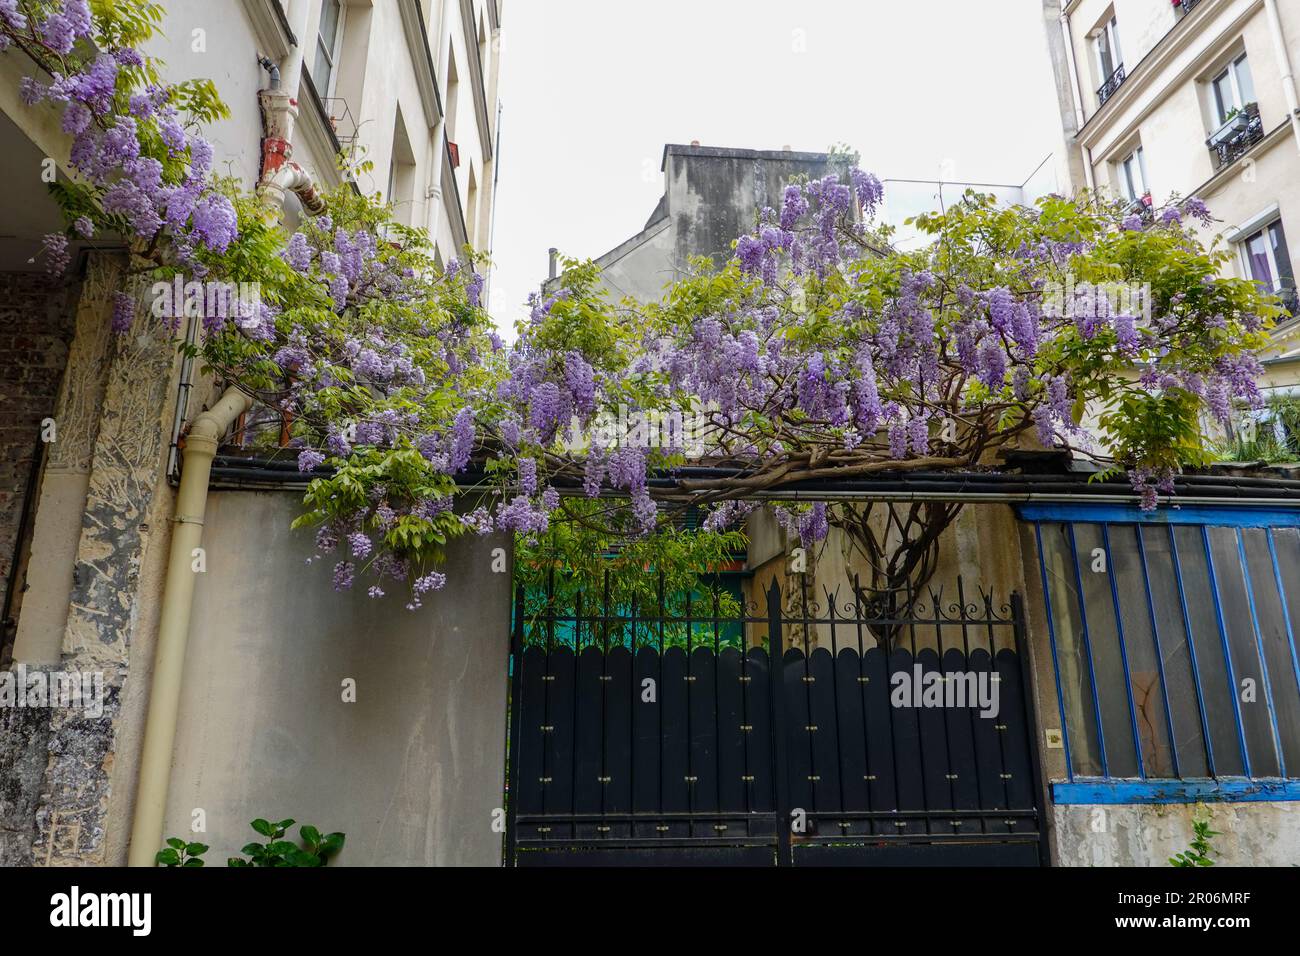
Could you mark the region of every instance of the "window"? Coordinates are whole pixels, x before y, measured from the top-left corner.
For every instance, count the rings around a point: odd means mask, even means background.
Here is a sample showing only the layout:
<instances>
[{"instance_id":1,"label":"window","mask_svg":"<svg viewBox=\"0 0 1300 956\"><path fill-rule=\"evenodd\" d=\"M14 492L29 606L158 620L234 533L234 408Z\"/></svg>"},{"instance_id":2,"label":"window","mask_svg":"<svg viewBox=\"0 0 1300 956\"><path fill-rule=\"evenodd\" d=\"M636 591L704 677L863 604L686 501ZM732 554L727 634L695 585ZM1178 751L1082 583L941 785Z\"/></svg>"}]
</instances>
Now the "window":
<instances>
[{"instance_id":1,"label":"window","mask_svg":"<svg viewBox=\"0 0 1300 956\"><path fill-rule=\"evenodd\" d=\"M454 51L449 51L447 90L445 108L445 127L447 139L453 143L457 142L457 126L456 122L460 96L459 72Z\"/></svg>"},{"instance_id":2,"label":"window","mask_svg":"<svg viewBox=\"0 0 1300 956\"><path fill-rule=\"evenodd\" d=\"M323 98L329 98L332 94L331 84L333 80L342 24L342 0L323 0L316 44L316 54L311 76L318 94Z\"/></svg>"},{"instance_id":3,"label":"window","mask_svg":"<svg viewBox=\"0 0 1300 956\"><path fill-rule=\"evenodd\" d=\"M1282 224L1279 218L1240 242L1241 253L1246 274L1257 282L1265 293L1285 293L1296 288L1291 260Z\"/></svg>"},{"instance_id":4,"label":"window","mask_svg":"<svg viewBox=\"0 0 1300 956\"><path fill-rule=\"evenodd\" d=\"M1121 186L1126 197L1132 202L1137 202L1149 193L1143 148L1139 146L1120 163L1120 170Z\"/></svg>"},{"instance_id":5,"label":"window","mask_svg":"<svg viewBox=\"0 0 1300 956\"><path fill-rule=\"evenodd\" d=\"M413 218L416 175L416 160L402 112L399 106L395 115L394 132L386 199L393 207L394 220L403 225L414 225Z\"/></svg>"},{"instance_id":6,"label":"window","mask_svg":"<svg viewBox=\"0 0 1300 956\"><path fill-rule=\"evenodd\" d=\"M1300 669L1295 636L1300 629L1300 513L1231 511L1195 516L1171 511L1155 521L1129 509L1091 505L1022 507L1021 516L1034 521L1070 780L1138 786L1142 780L1165 781L1145 792L1150 799L1176 799L1171 779L1246 791L1243 779L1300 778ZM1071 787L1058 785L1058 801L1070 802Z\"/></svg>"},{"instance_id":7,"label":"window","mask_svg":"<svg viewBox=\"0 0 1300 956\"><path fill-rule=\"evenodd\" d=\"M1117 29L1117 19L1112 15L1096 35L1094 42L1098 63L1100 81L1105 82L1123 65Z\"/></svg>"},{"instance_id":8,"label":"window","mask_svg":"<svg viewBox=\"0 0 1300 956\"><path fill-rule=\"evenodd\" d=\"M1234 114L1255 101L1255 94L1247 56L1242 54L1220 73L1211 80L1213 103L1219 125L1225 124Z\"/></svg>"}]
</instances>

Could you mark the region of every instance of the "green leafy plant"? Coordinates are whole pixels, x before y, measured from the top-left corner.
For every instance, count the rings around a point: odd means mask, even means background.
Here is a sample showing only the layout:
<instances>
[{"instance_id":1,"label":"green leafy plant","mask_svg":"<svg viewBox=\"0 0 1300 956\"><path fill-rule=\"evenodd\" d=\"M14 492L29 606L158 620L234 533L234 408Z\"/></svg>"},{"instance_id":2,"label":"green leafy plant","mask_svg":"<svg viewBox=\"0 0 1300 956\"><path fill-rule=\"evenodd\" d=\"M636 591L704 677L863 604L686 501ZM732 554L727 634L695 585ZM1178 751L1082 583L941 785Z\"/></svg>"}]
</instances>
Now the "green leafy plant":
<instances>
[{"instance_id":1,"label":"green leafy plant","mask_svg":"<svg viewBox=\"0 0 1300 956\"><path fill-rule=\"evenodd\" d=\"M343 833L338 832L322 835L316 827L302 824L299 831L300 846L292 841L284 839L287 830L296 822L290 818L274 823L260 818L250 822L253 829L260 834L269 838L269 842L261 844L255 842L245 845L240 852L249 856L247 860L234 857L228 859L228 867L313 867L326 865L328 859L342 849L345 837Z\"/></svg>"},{"instance_id":2,"label":"green leafy plant","mask_svg":"<svg viewBox=\"0 0 1300 956\"><path fill-rule=\"evenodd\" d=\"M1210 821L1193 821L1194 836L1189 849L1169 858L1170 865L1176 867L1207 867L1215 865L1210 856L1218 854L1211 841L1221 833L1210 829Z\"/></svg>"},{"instance_id":3,"label":"green leafy plant","mask_svg":"<svg viewBox=\"0 0 1300 956\"><path fill-rule=\"evenodd\" d=\"M195 868L204 866L202 855L209 849L208 845L195 842L188 842L176 837L166 839L166 847L157 853L154 861L159 865L165 867L178 867Z\"/></svg>"},{"instance_id":4,"label":"green leafy plant","mask_svg":"<svg viewBox=\"0 0 1300 956\"><path fill-rule=\"evenodd\" d=\"M257 833L269 839L266 843L250 842L240 850L248 858L232 857L227 860L228 867L322 867L343 848L346 834L338 832L322 835L317 827L309 825L301 825L298 842L285 838L287 832L296 822L291 818L274 823L259 817L250 824ZM177 837L166 839L166 845L156 856L157 865L168 867L203 867L205 863L201 856L210 848L202 843L189 843Z\"/></svg>"}]
</instances>

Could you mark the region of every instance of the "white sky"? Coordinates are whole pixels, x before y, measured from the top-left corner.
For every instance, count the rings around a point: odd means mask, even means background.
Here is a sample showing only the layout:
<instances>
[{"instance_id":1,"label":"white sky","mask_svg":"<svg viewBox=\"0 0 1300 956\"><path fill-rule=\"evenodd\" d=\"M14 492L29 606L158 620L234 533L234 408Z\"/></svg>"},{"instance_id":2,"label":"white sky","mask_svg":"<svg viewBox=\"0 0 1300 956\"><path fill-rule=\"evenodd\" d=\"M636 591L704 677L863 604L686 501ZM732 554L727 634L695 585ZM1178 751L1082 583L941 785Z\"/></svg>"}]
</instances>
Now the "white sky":
<instances>
[{"instance_id":1,"label":"white sky","mask_svg":"<svg viewBox=\"0 0 1300 956\"><path fill-rule=\"evenodd\" d=\"M1020 184L1061 140L1040 0L506 0L503 15L500 96L503 107L491 304L498 325L509 334L527 296L545 278L549 246L575 257L596 257L639 231L662 194L661 153L666 142L732 147L821 151L840 141L860 151L864 168L882 177L948 180Z\"/></svg>"}]
</instances>

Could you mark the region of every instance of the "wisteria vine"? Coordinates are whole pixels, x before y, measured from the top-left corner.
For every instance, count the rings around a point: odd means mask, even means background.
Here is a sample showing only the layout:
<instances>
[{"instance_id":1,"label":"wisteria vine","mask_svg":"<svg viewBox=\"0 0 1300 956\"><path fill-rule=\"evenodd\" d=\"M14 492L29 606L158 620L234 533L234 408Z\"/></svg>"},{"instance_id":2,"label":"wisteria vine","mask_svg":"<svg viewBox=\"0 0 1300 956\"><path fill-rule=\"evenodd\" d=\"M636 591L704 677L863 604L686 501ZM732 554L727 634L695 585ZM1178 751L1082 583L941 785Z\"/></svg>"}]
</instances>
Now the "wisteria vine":
<instances>
[{"instance_id":1,"label":"wisteria vine","mask_svg":"<svg viewBox=\"0 0 1300 956\"><path fill-rule=\"evenodd\" d=\"M300 525L315 526L319 557L332 562L335 588L364 584L371 597L403 585L411 608L445 585L445 546L458 535L504 531L535 544L563 524L601 535L580 542L679 541L683 509L702 508L705 536L737 526L762 496L800 482L857 479L888 472L989 469L1009 447L1067 448L1128 473L1144 508L1153 508L1180 468L1203 459L1202 416L1228 420L1237 404L1258 402L1256 350L1277 310L1248 281L1219 277L1227 254L1197 238L1209 212L1192 198L1142 218L1088 195L1005 209L974 193L916 223L933 241L920 251L898 252L875 222L882 184L846 156L834 175L786 185L778 209L763 209L724 267L703 266L651 304L609 301L593 263L568 262L557 286L535 296L514 346L503 347L481 302L486 280L472 254L440 268L425 232L395 224L380 200L342 189L329 197L329 212L288 236L256 198L212 177L212 150L197 129L226 112L209 82L165 84L141 49L161 17L148 1L0 0L0 56L24 53L47 77L24 82L26 102L60 107L75 179L52 187L68 217L68 231L45 238L44 255L53 271L66 270L69 237L125 236L142 271L257 284L261 297L251 309L205 311L202 356L216 377L244 388L284 418L300 470L311 478ZM774 505L787 533L809 545L861 522L851 505ZM136 302L123 291L114 301L114 330L129 330Z\"/></svg>"}]
</instances>

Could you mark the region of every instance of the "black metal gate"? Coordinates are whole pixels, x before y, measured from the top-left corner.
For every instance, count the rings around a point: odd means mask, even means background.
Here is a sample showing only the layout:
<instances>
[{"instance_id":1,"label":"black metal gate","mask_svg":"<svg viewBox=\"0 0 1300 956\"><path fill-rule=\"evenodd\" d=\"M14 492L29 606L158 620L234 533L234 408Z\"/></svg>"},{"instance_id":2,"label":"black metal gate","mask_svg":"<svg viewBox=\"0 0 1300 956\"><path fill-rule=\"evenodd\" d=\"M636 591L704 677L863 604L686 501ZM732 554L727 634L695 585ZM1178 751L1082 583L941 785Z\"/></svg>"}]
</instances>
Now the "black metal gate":
<instances>
[{"instance_id":1,"label":"black metal gate","mask_svg":"<svg viewBox=\"0 0 1300 956\"><path fill-rule=\"evenodd\" d=\"M842 606L828 593L824 607L802 591L785 606L775 581L765 595L766 613L722 613L716 595L702 613L689 594L673 614L660 596L652 613L642 616L635 605L610 607L609 586L595 603L578 593L562 608L556 594L517 595L513 633L506 847L507 865L1039 865L1047 862L1032 704L1027 695L1022 605L1018 594L997 612L988 593L968 603L960 580L955 602L932 592L927 603L897 602L853 588L853 600Z\"/></svg>"}]
</instances>

